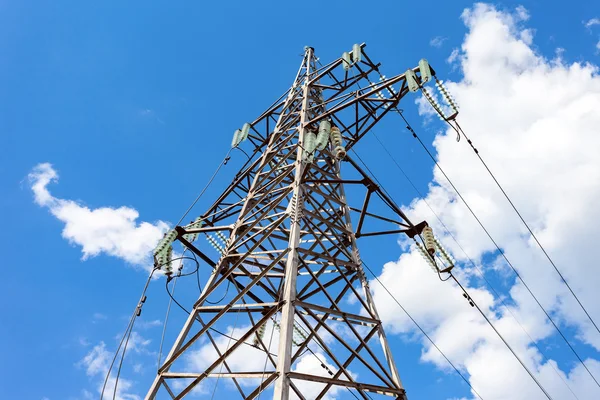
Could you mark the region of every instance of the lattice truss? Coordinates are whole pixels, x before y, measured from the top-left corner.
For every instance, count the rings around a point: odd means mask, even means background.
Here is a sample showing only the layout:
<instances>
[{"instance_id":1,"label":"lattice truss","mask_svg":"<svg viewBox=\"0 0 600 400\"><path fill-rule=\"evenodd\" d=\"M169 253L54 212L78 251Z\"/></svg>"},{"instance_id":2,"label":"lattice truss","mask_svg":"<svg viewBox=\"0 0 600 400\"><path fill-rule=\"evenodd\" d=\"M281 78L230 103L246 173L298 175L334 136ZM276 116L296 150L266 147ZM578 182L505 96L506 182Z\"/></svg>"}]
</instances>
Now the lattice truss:
<instances>
[{"instance_id":1,"label":"lattice truss","mask_svg":"<svg viewBox=\"0 0 600 400\"><path fill-rule=\"evenodd\" d=\"M173 237L213 268L212 272L190 315L161 367L146 398L180 399L191 393L210 395L216 379L229 388L230 398L253 399L259 397L285 399L358 398L362 399L389 398L405 399L405 393L364 274L357 245L357 237L402 233L412 237L419 234L426 223L414 225L359 166L348 152L377 122L396 106L408 90L405 73L386 80L364 51L364 45L356 45L353 51L325 66L319 63L312 48L306 48L302 63L292 86L281 98L250 125L245 146L250 146L251 155L231 183L208 210L189 225L176 227ZM332 139L315 147L307 139L312 133L316 138L328 121ZM217 250L203 250L197 237L207 235ZM353 192L359 203L350 205L345 192ZM209 304L224 293L228 294L217 304ZM413 68L416 78L420 80L420 68ZM333 133L337 127L341 133L338 141ZM191 353L196 355L195 361L190 363ZM230 339L215 332L228 334Z\"/></svg>"}]
</instances>

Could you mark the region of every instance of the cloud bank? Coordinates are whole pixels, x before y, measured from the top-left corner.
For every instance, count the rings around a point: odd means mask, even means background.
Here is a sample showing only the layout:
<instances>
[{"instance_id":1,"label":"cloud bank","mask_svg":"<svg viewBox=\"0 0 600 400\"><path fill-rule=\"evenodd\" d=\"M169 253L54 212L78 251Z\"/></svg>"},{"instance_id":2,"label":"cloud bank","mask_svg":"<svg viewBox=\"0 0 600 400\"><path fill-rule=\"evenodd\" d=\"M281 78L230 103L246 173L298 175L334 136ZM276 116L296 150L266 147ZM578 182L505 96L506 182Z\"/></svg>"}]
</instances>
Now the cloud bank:
<instances>
[{"instance_id":1,"label":"cloud bank","mask_svg":"<svg viewBox=\"0 0 600 400\"><path fill-rule=\"evenodd\" d=\"M600 277L592 250L600 236L598 203L600 199L600 134L600 78L597 65L577 62L569 63L559 57L548 59L537 53L533 41L533 31L525 26L529 16L523 7L503 12L490 5L476 4L461 15L468 30L460 50L451 59L465 76L459 82L446 82L462 109L458 119L484 158L595 320L600 322L600 304L597 300ZM414 221L427 220L461 264L463 279L469 282L469 292L554 398L574 398L563 378L580 399L597 399L600 395L600 390L564 344L561 348L569 362L559 366L554 360L545 360L531 342L557 336L533 300L498 256L494 247L439 171L435 170L426 199L467 253L481 268L507 286L506 300L516 321L474 274L466 256L438 222L423 199L415 199L407 210ZM417 253L405 253L396 261L385 265L380 278L430 334L444 352L469 376L470 382L484 399L540 399L545 397L477 312L462 297L460 291L449 282L440 282ZM440 163L543 305L565 330L577 332L569 338L597 359L584 360L596 377L600 378L600 364L597 360L600 347L600 335L591 325L465 141L456 143L454 131L439 131L433 143ZM415 328L377 283L371 284L382 317L391 332L413 334ZM446 361L424 341L422 360L447 369ZM421 114L430 114L430 108L421 106ZM519 327L520 322L532 338Z\"/></svg>"}]
</instances>

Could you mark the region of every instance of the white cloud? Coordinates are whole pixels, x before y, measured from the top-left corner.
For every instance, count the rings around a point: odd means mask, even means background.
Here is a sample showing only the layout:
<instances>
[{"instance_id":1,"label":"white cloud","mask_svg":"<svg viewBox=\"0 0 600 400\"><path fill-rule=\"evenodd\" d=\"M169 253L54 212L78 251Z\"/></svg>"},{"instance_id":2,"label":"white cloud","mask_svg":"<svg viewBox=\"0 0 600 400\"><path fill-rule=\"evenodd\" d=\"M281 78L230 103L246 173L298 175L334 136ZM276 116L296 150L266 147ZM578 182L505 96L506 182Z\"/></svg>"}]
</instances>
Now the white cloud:
<instances>
[{"instance_id":1,"label":"white cloud","mask_svg":"<svg viewBox=\"0 0 600 400\"><path fill-rule=\"evenodd\" d=\"M253 342L253 337L246 342L250 345L244 344L237 348L227 359L227 363L232 371L262 371L265 367L265 361L267 361L266 370L268 371L273 369L268 360L266 355L263 351L251 346ZM185 355L185 371L202 372L213 362L219 357L214 347L209 341L205 341L201 346ZM265 330L264 339L265 344L269 347L269 352L273 354L277 353L279 338L279 331L275 329L273 323L269 321ZM223 352L237 342L232 339L218 334L212 333L220 352ZM244 335L250 329L250 325L234 328L230 327L224 331L227 335L237 339ZM243 385L256 386L259 381L252 379L243 379L238 382ZM197 390L201 392L205 389L202 384ZM218 366L215 371L219 371L222 367Z\"/></svg>"},{"instance_id":2,"label":"white cloud","mask_svg":"<svg viewBox=\"0 0 600 400\"><path fill-rule=\"evenodd\" d=\"M100 342L76 365L85 368L87 376L95 379L98 393L102 393L104 383L113 355L112 353L107 350L104 342ZM133 382L120 376L118 383L115 400L140 400L141 397L131 392L133 387ZM116 380L115 371L113 370L111 375L106 384L104 391L105 397L111 397L114 391ZM94 398L88 390L83 391L84 398Z\"/></svg>"},{"instance_id":3,"label":"white cloud","mask_svg":"<svg viewBox=\"0 0 600 400\"><path fill-rule=\"evenodd\" d=\"M94 348L82 359L78 365L85 367L87 376L94 376L100 373L107 371L109 366L112 355L106 350L106 346L104 342L100 342L98 345L94 346Z\"/></svg>"},{"instance_id":4,"label":"white cloud","mask_svg":"<svg viewBox=\"0 0 600 400\"><path fill-rule=\"evenodd\" d=\"M136 323L137 328L145 330L151 328L160 326L164 323L160 320L156 319L157 320L153 320L145 321L143 320Z\"/></svg>"},{"instance_id":5,"label":"white cloud","mask_svg":"<svg viewBox=\"0 0 600 400\"><path fill-rule=\"evenodd\" d=\"M338 370L334 366L326 361L327 357L321 352L316 351L314 354L307 353L300 358L296 366L293 370L296 372L325 377L329 377L329 373L321 364L325 364L330 371L335 374ZM302 380L294 380L294 383L304 397L308 399L316 398L326 385L324 384ZM340 391L347 391L339 386L331 386L326 395L321 399L326 400L333 400ZM290 398L294 399L298 399L298 397L293 391ZM350 374L354 380L358 377L354 374ZM342 376L340 379L346 380Z\"/></svg>"},{"instance_id":6,"label":"white cloud","mask_svg":"<svg viewBox=\"0 0 600 400\"><path fill-rule=\"evenodd\" d=\"M432 38L429 43L431 47L441 48L443 44L448 38L446 37L441 36L437 36L433 38Z\"/></svg>"},{"instance_id":7,"label":"white cloud","mask_svg":"<svg viewBox=\"0 0 600 400\"><path fill-rule=\"evenodd\" d=\"M147 348L147 347L152 341L143 337L136 331L133 331L130 336L128 346L128 351L133 351L137 353L151 354ZM119 334L118 338L122 337Z\"/></svg>"},{"instance_id":8,"label":"white cloud","mask_svg":"<svg viewBox=\"0 0 600 400\"><path fill-rule=\"evenodd\" d=\"M524 6L520 5L515 8L515 18L521 21L526 21L528 20L530 16L528 11Z\"/></svg>"},{"instance_id":9,"label":"white cloud","mask_svg":"<svg viewBox=\"0 0 600 400\"><path fill-rule=\"evenodd\" d=\"M151 257L151 252L158 241L168 229L168 224L160 220L153 224L146 222L137 223L139 213L134 209L124 206L117 208L103 207L91 209L72 200L67 200L54 197L47 188L50 183L58 181L58 175L50 163L43 163L36 166L29 175L29 178L34 195L35 202L41 206L47 207L54 216L65 224L62 235L66 239L71 243L82 247L83 259L96 256L103 253L120 258L133 265L147 267L152 264Z\"/></svg>"},{"instance_id":10,"label":"white cloud","mask_svg":"<svg viewBox=\"0 0 600 400\"><path fill-rule=\"evenodd\" d=\"M269 361L265 364L267 355L262 351L250 345L244 344L237 348L227 359L227 363L232 371L270 371L275 369ZM337 373L337 368L330 364L327 357L319 349L313 350L315 354L308 352L301 356L292 367L293 371L320 376L328 377L329 373L321 364L325 364L333 373ZM182 368L187 372L203 372L213 362L218 358L215 348L208 340L192 351L188 352L185 356L185 362ZM268 321L262 341L268 346L270 352L276 361L278 351L280 330L274 328L272 321ZM298 380L293 381L306 398L314 398L323 389L324 385L320 383ZM215 334L214 338L221 354L236 342L227 337ZM250 325L235 328L231 327L224 330L228 336L238 339L250 329ZM212 390L209 385L215 384L210 382L198 385L195 389L196 394L208 393ZM244 386L255 387L259 384L260 380L256 379L241 379L237 382ZM335 394L344 389L339 387L332 386L323 400L330 400L335 399ZM183 389L182 382L173 382L178 389ZM253 337L246 342L249 344L253 344ZM292 393L290 398L297 399L296 395ZM349 372L353 378L357 378L356 374ZM217 366L215 371L219 371L222 366ZM322 338L327 342L327 337Z\"/></svg>"},{"instance_id":11,"label":"white cloud","mask_svg":"<svg viewBox=\"0 0 600 400\"><path fill-rule=\"evenodd\" d=\"M591 250L600 237L600 227L593 222L599 219L600 181L600 135L600 78L597 67L588 63L567 63L559 57L548 60L534 51L532 30L522 26L530 16L522 6L511 13L500 11L489 5L477 4L462 15L468 30L459 54L454 54L453 61L459 60L464 77L460 82L445 82L462 109L458 119L488 164L520 210L595 320L600 322L600 304L597 300L600 272L590 266L597 262ZM386 264L380 278L445 352L468 376L475 389L487 400L542 398L542 394L479 314L463 299L459 290L449 282L440 282L418 255L412 252L404 254L395 262ZM580 340L600 350L600 335L590 324L464 140L457 144L453 130L437 133L434 144L440 163L544 306L566 330L576 330ZM474 261L488 271L495 269L510 287L507 297L512 311L535 341L557 335L527 292L495 254L493 246L437 169L426 199ZM461 277L471 295L555 398L574 398L561 380L566 379L581 400L598 398L600 391L587 373L565 349L569 371L561 371L555 361L544 360L518 324L467 268ZM412 334L416 330L375 281L372 286L381 316L390 332ZM467 258L448 237L423 201L417 199L409 206L408 213L415 221L427 220L461 264ZM447 370L446 361L424 341L422 359ZM586 361L596 376L600 376L599 362L592 359ZM428 107L419 100L419 112L429 116Z\"/></svg>"},{"instance_id":12,"label":"white cloud","mask_svg":"<svg viewBox=\"0 0 600 400\"><path fill-rule=\"evenodd\" d=\"M106 320L107 318L107 316L101 313L96 312L96 313L93 314L93 319L92 323L96 323L100 321Z\"/></svg>"},{"instance_id":13,"label":"white cloud","mask_svg":"<svg viewBox=\"0 0 600 400\"><path fill-rule=\"evenodd\" d=\"M143 365L140 363L135 363L133 367L133 371L136 373L141 373L143 369Z\"/></svg>"},{"instance_id":14,"label":"white cloud","mask_svg":"<svg viewBox=\"0 0 600 400\"><path fill-rule=\"evenodd\" d=\"M458 60L460 55L460 53L459 49L455 48L456 49L453 49L449 57L448 57L446 61L450 64L451 64Z\"/></svg>"},{"instance_id":15,"label":"white cloud","mask_svg":"<svg viewBox=\"0 0 600 400\"><path fill-rule=\"evenodd\" d=\"M593 26L598 25L600 25L600 18L591 18L590 20L586 21L584 21L584 26L589 29Z\"/></svg>"}]
</instances>

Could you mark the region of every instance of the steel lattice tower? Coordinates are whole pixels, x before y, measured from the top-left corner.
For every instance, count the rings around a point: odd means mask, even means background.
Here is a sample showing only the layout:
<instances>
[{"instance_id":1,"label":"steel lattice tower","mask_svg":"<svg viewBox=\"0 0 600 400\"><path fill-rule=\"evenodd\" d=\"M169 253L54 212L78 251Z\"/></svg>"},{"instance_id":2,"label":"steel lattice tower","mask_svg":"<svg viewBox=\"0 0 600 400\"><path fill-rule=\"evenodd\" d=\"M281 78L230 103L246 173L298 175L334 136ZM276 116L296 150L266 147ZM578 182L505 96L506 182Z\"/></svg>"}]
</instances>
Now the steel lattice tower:
<instances>
[{"instance_id":1,"label":"steel lattice tower","mask_svg":"<svg viewBox=\"0 0 600 400\"><path fill-rule=\"evenodd\" d=\"M301 66L290 89L249 126L248 143L253 153L230 184L209 209L190 225L176 227L172 237L214 269L158 373L145 399L164 398L180 399L212 378L222 379L243 399L266 398L281 400L292 398L321 399L335 387L341 397L352 395L363 399L386 398L407 399L364 273L357 245L357 237L404 233L410 237L418 235L426 224L414 225L347 152L409 92L406 74L421 80L420 67L386 80L365 52L363 43L328 65L321 66L310 47L306 47ZM193 242L198 235L212 235L210 239L223 238L220 257L216 262ZM189 355L200 346L209 348L190 370ZM361 192L360 203L355 207L347 203L346 191ZM215 332L218 325L232 336L225 346L219 345L220 336ZM303 368L300 362L307 357L316 357L318 370ZM207 300L220 297L222 292L228 294L216 305ZM329 128L325 144L318 130ZM239 361L239 354L246 354L247 363ZM311 394L305 394L306 385L313 385Z\"/></svg>"}]
</instances>

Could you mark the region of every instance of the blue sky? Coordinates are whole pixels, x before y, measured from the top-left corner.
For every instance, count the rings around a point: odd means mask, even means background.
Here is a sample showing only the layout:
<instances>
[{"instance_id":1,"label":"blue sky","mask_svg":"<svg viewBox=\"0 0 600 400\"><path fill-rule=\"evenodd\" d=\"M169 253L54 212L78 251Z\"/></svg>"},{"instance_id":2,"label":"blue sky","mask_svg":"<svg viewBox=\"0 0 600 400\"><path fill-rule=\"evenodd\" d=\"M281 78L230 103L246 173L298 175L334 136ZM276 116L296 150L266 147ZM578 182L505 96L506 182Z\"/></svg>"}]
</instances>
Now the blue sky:
<instances>
[{"instance_id":1,"label":"blue sky","mask_svg":"<svg viewBox=\"0 0 600 400\"><path fill-rule=\"evenodd\" d=\"M460 15L474 3L459 1L408 5L397 2L365 3L349 1L294 3L264 2L60 2L43 1L33 6L20 1L0 3L0 132L3 154L0 158L0 202L1 240L5 266L0 333L4 363L0 367L0 398L45 399L95 399L100 375L85 361L87 356L114 350L147 275L141 265L132 265L132 254L101 250L82 253L81 242L64 240L65 223L35 201L28 176L39 163L51 163L61 179L47 187L55 198L69 200L90 209L130 207L140 214L135 223L175 223L211 175L229 147L233 130L262 113L292 82L305 45L313 46L322 61L333 60L355 43L366 42L369 56L382 63L382 71L389 76L415 66L420 58L427 58L442 78L455 82L459 103L483 72L464 68L489 64L468 64L477 55L472 52L491 13L475 13L470 23ZM598 65L600 24L585 24L600 16L591 1L566 8L564 2L508 1L492 5L515 23L515 34L528 30L531 37L519 36L527 48L545 61L546 71L556 67L557 53L566 72L573 73L573 63ZM417 334L400 320L390 339L410 399L472 398L467 386L430 354ZM124 376L131 385L127 393L142 395L152 379L162 324L167 300L162 281L153 283L138 332L139 343L126 362ZM542 170L545 152L562 146L561 156L581 159L583 138L562 135L530 136L539 146L503 147L491 126L488 135L480 134L480 146L488 149L497 168L529 160L522 171ZM391 116L376 131L392 149L421 191L427 192L430 182L439 183L425 154L405 132L400 121ZM371 137L357 149L395 199L420 216L414 192ZM412 98L402 104L410 121L431 147L435 137L440 159L447 161L452 177L469 175L450 150L441 127ZM467 244L487 268L491 277L525 316L518 287L485 245ZM548 212L538 216L533 210L543 192L534 191L519 202L540 227L559 259L570 260L560 249L574 246L544 230L560 217ZM595 339L588 337L585 324L554 304L559 319L584 356L599 359ZM399 260L401 250L393 237L379 243L364 241L361 256L379 272L384 263ZM556 97L563 96L561 85L591 101L598 98L597 71L588 84L572 83L570 74L559 80L539 81L533 92L556 84ZM539 333L540 343L576 383L575 361L553 333ZM233 159L194 211L201 213L233 176L241 160ZM488 98L464 97L465 123L476 128ZM503 207L486 217L516 254L524 254L509 238L503 223ZM491 124L513 119L516 132L529 114L543 121L543 115L523 110L523 115L503 113L503 118L488 117ZM486 389L485 377L475 374L476 360L459 352L472 383ZM426 327L442 336L443 321L434 313L422 314ZM194 297L193 286L177 288L183 301L190 305ZM184 313L172 313L170 339L183 321ZM464 178L462 188L486 191L488 187ZM576 204L579 211L585 213L597 197L594 191L585 204ZM440 213L459 221L458 213L440 206ZM454 49L462 48L458 61L447 62ZM490 107L502 107L502 101L490 97ZM482 282L470 277L473 289L480 289ZM575 185L568 190L580 191L589 185ZM451 221L460 237L465 232ZM514 193L523 193L522 186L514 186ZM520 232L516 222L509 231Z\"/></svg>"}]
</instances>

